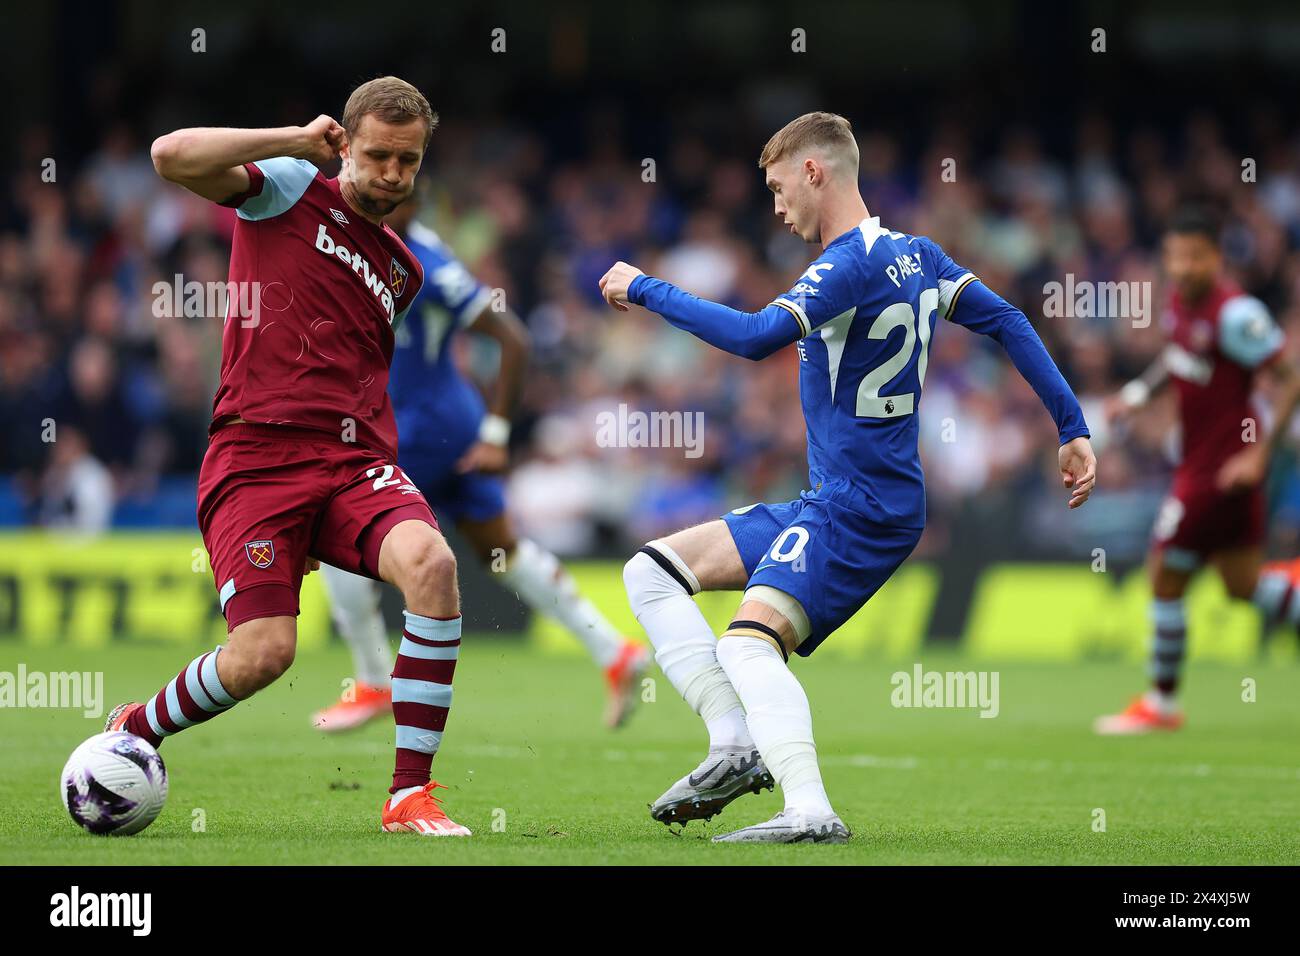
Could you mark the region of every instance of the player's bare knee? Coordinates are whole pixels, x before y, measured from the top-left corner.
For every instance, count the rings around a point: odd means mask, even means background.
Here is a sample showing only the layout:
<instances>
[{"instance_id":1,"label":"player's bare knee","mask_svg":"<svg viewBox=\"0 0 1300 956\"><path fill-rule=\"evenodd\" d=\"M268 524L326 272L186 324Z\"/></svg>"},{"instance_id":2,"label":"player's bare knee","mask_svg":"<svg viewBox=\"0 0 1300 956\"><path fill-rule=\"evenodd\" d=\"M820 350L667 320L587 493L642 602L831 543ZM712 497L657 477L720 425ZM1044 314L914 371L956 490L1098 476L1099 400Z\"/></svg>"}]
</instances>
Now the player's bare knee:
<instances>
[{"instance_id":1,"label":"player's bare knee","mask_svg":"<svg viewBox=\"0 0 1300 956\"><path fill-rule=\"evenodd\" d=\"M432 534L420 542L408 546L402 556L396 582L409 604L420 602L440 601L457 592L457 563L453 552L440 535Z\"/></svg>"},{"instance_id":2,"label":"player's bare knee","mask_svg":"<svg viewBox=\"0 0 1300 956\"><path fill-rule=\"evenodd\" d=\"M274 682L290 668L294 660L296 651L296 641L278 638L267 641L258 647L254 657L251 678L255 685L254 690L259 690Z\"/></svg>"},{"instance_id":3,"label":"player's bare knee","mask_svg":"<svg viewBox=\"0 0 1300 956\"><path fill-rule=\"evenodd\" d=\"M296 650L296 636L293 630L270 625L259 627L260 622L253 622L253 626L232 635L230 641L219 656L218 665L220 682L232 696L242 700L271 684L290 668L293 662Z\"/></svg>"},{"instance_id":4,"label":"player's bare knee","mask_svg":"<svg viewBox=\"0 0 1300 956\"><path fill-rule=\"evenodd\" d=\"M414 561L413 572L418 579L435 585L440 584L454 588L457 572L457 562L454 554L443 538L435 536L418 551Z\"/></svg>"}]
</instances>

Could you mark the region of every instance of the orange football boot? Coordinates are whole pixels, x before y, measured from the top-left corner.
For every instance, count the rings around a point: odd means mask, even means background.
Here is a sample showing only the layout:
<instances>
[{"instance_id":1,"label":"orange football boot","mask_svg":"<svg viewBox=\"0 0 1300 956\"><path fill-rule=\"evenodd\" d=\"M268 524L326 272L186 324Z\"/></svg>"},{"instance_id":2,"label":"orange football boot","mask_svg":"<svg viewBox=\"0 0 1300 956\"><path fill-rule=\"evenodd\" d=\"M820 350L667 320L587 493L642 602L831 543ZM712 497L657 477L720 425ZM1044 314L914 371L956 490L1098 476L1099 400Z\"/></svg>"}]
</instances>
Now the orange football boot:
<instances>
[{"instance_id":1,"label":"orange football boot","mask_svg":"<svg viewBox=\"0 0 1300 956\"><path fill-rule=\"evenodd\" d=\"M1155 731L1172 731L1181 728L1184 722L1184 717L1180 710L1163 713L1149 702L1145 694L1135 698L1122 713L1098 718L1094 725L1095 732L1102 735L1132 735L1149 733Z\"/></svg>"},{"instance_id":2,"label":"orange football boot","mask_svg":"<svg viewBox=\"0 0 1300 956\"><path fill-rule=\"evenodd\" d=\"M390 688L373 686L358 682L350 695L346 694L337 702L313 715L312 722L314 727L325 732L339 732L356 728L378 717L392 713L392 697Z\"/></svg>"},{"instance_id":3,"label":"orange football boot","mask_svg":"<svg viewBox=\"0 0 1300 956\"><path fill-rule=\"evenodd\" d=\"M650 665L650 655L642 645L627 639L620 650L618 657L604 671L608 689L608 698L605 714L605 724L611 729L621 727L626 721L639 700L640 680Z\"/></svg>"},{"instance_id":4,"label":"orange football boot","mask_svg":"<svg viewBox=\"0 0 1300 956\"><path fill-rule=\"evenodd\" d=\"M132 712L143 705L137 702L127 702L114 707L109 713L105 722L104 732L124 731L126 722Z\"/></svg>"},{"instance_id":5,"label":"orange football boot","mask_svg":"<svg viewBox=\"0 0 1300 956\"><path fill-rule=\"evenodd\" d=\"M411 832L426 836L471 836L471 830L449 819L441 807L438 800L433 794L434 788L447 788L431 780L420 793L413 793L400 802L396 809L391 808L392 798L385 802L381 818L381 830L392 833Z\"/></svg>"},{"instance_id":6,"label":"orange football boot","mask_svg":"<svg viewBox=\"0 0 1300 956\"><path fill-rule=\"evenodd\" d=\"M1300 557L1291 559L1270 561L1263 564L1260 571L1260 577L1271 574L1280 574L1285 576L1289 581L1292 588L1300 588ZM1290 607L1289 613L1294 613L1294 607ZM1293 595L1292 603L1297 599Z\"/></svg>"},{"instance_id":7,"label":"orange football boot","mask_svg":"<svg viewBox=\"0 0 1300 956\"><path fill-rule=\"evenodd\" d=\"M1291 559L1277 560L1265 562L1261 567L1261 573L1281 571L1288 575L1293 584L1300 583L1300 557Z\"/></svg>"}]
</instances>

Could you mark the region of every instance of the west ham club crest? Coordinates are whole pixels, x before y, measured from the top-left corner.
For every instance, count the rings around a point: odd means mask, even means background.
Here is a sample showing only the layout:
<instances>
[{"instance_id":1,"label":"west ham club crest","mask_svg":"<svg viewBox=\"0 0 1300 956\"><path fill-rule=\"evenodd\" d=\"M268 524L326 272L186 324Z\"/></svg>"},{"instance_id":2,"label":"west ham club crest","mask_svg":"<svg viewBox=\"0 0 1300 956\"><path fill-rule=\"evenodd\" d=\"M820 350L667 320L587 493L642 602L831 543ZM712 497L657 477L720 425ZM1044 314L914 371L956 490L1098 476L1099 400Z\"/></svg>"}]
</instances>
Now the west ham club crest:
<instances>
[{"instance_id":1,"label":"west ham club crest","mask_svg":"<svg viewBox=\"0 0 1300 956\"><path fill-rule=\"evenodd\" d=\"M390 285L396 299L402 295L408 276L408 272L397 261L395 257L391 260L390 279Z\"/></svg>"},{"instance_id":2,"label":"west ham club crest","mask_svg":"<svg viewBox=\"0 0 1300 956\"><path fill-rule=\"evenodd\" d=\"M246 557L255 567L263 569L270 567L274 561L275 557L273 542L269 540L258 540L245 543Z\"/></svg>"}]
</instances>

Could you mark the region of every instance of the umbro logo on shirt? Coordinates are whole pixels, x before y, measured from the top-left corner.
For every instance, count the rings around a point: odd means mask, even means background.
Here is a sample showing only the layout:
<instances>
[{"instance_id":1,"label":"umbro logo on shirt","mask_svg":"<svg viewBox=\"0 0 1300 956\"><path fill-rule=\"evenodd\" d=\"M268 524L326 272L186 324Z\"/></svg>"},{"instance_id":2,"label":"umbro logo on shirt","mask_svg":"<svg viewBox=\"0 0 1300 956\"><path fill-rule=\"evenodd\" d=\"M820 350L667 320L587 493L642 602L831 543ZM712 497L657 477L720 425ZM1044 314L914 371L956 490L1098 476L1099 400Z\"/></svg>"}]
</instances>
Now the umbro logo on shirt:
<instances>
[{"instance_id":1,"label":"umbro logo on shirt","mask_svg":"<svg viewBox=\"0 0 1300 956\"><path fill-rule=\"evenodd\" d=\"M329 211L334 218L341 224L348 225L349 221L345 215L340 211L332 207L330 207Z\"/></svg>"}]
</instances>

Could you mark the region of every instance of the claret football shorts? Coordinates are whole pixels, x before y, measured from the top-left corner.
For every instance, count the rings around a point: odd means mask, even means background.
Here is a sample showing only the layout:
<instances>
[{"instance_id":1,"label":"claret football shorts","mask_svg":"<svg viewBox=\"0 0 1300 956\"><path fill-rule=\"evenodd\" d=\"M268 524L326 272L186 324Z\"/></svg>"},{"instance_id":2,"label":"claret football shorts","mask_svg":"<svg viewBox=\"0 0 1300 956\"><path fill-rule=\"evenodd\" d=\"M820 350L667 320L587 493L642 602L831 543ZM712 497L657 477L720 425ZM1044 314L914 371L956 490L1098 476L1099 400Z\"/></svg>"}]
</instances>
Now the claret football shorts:
<instances>
[{"instance_id":1,"label":"claret football shorts","mask_svg":"<svg viewBox=\"0 0 1300 956\"><path fill-rule=\"evenodd\" d=\"M1190 572L1198 568L1213 554L1219 551L1262 545L1266 536L1266 496L1261 488L1251 488L1227 495L1207 481L1178 480L1161 506L1152 529L1152 543L1164 563L1172 569Z\"/></svg>"},{"instance_id":2,"label":"claret football shorts","mask_svg":"<svg viewBox=\"0 0 1300 956\"><path fill-rule=\"evenodd\" d=\"M379 547L388 531L400 521L415 519L439 527L422 493L395 464L374 452L316 430L286 426L237 423L221 427L213 436L201 467L198 494L198 521L229 630L253 618L297 615L299 590L308 557L378 580Z\"/></svg>"}]
</instances>

